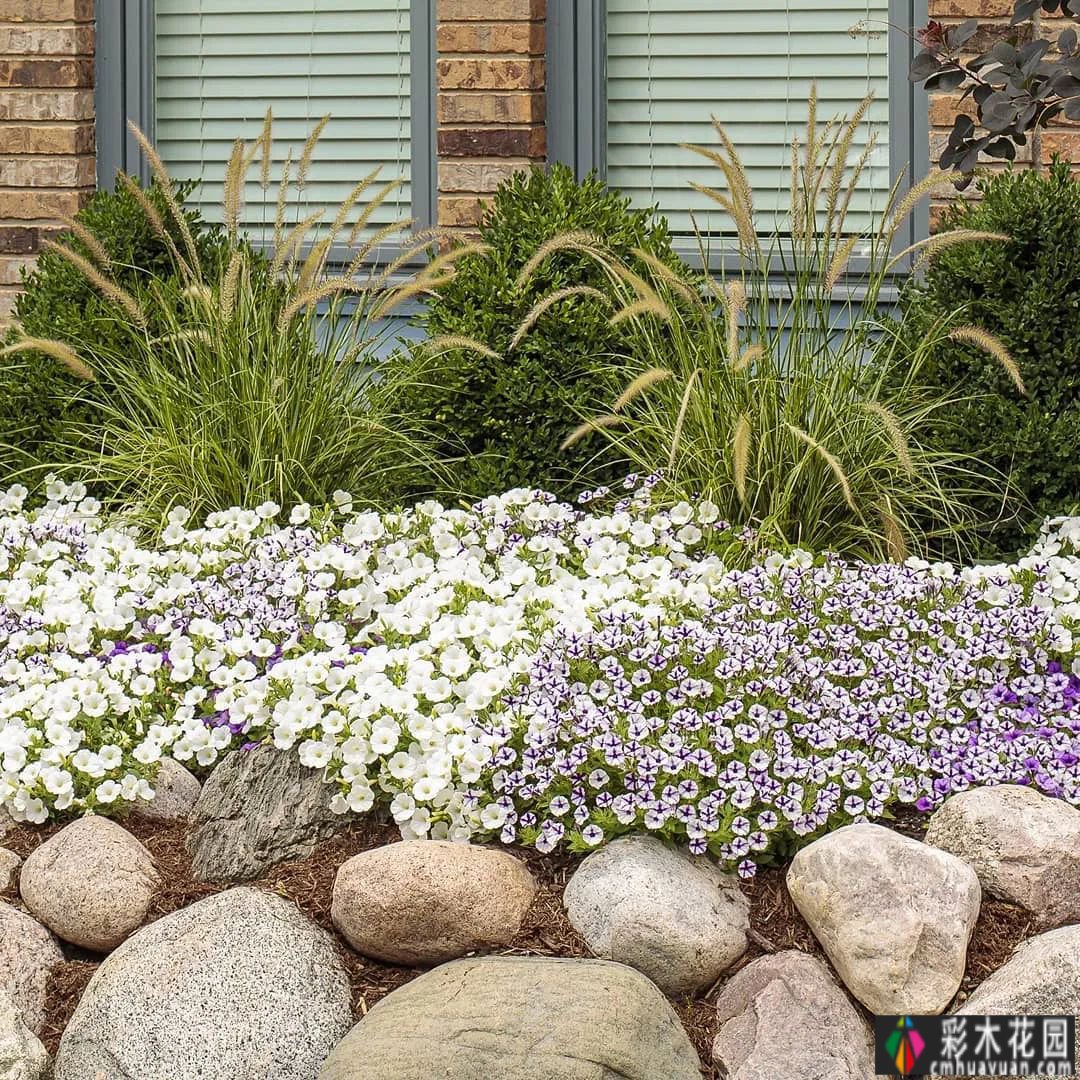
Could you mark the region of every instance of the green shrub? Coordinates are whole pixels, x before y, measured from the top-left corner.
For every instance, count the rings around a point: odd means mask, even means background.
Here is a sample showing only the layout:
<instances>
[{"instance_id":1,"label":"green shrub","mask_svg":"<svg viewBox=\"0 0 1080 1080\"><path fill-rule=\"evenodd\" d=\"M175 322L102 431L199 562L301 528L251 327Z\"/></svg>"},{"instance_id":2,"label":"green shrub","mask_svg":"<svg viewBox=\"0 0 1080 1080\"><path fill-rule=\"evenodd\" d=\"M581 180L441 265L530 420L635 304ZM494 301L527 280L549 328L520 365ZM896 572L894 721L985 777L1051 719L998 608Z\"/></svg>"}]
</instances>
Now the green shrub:
<instances>
[{"instance_id":1,"label":"green shrub","mask_svg":"<svg viewBox=\"0 0 1080 1080\"><path fill-rule=\"evenodd\" d=\"M381 373L377 357L389 313L454 262L454 253L432 261L416 280L400 281L395 266L363 272L378 241L401 240L403 264L429 249L430 239L409 238L401 226L357 240L371 206L359 203L367 185L360 183L329 225L310 218L288 226L286 209L322 127L309 140L296 175L286 162L271 255L259 254L239 231L240 196L253 160L262 148L264 178L273 157L269 120L254 150L237 143L225 178L224 228L214 234L220 257L205 260L181 207L168 193L174 186L151 147L140 137L163 192L164 212L147 216L168 253L168 263L139 294L124 289L120 274L101 266L100 253L88 261L71 247L57 246L53 253L92 283L112 337L94 353L68 342L37 338L9 344L9 354L47 353L48 362L79 377L96 396L93 423L67 423L57 435L58 451L67 459L67 471L152 528L178 503L198 515L235 506L329 504L340 488L373 505L398 503L406 480L426 474L429 457L412 421L397 413L401 375ZM335 270L329 256L350 247L349 266ZM373 197L380 201L397 185L393 181ZM93 255L93 237L83 239Z\"/></svg>"},{"instance_id":2,"label":"green shrub","mask_svg":"<svg viewBox=\"0 0 1080 1080\"><path fill-rule=\"evenodd\" d=\"M525 265L545 242L570 231L600 236L613 253L634 265L641 265L632 253L638 247L674 268L680 264L669 243L666 222L629 207L629 199L607 188L593 175L578 183L567 166L555 165L548 172L538 168L515 175L499 189L479 231L488 251L461 259L452 278L435 292L420 321L432 337L461 335L483 343L498 356L459 351L444 352L429 368L407 403L411 413L439 425L442 455L453 459L453 481L460 491L480 496L518 486L542 487L563 494L573 489L576 476L592 482L612 475L610 455L597 459L597 447L561 450L562 441L593 405L587 374L599 357L624 352L627 339L623 329L610 327L611 304L593 295L571 295L546 310L516 347L511 344L524 318L542 297L570 287L587 286L611 296L610 278L592 259L572 249L553 253L524 285L515 284ZM397 362L409 363L421 349Z\"/></svg>"},{"instance_id":3,"label":"green shrub","mask_svg":"<svg viewBox=\"0 0 1080 1080\"><path fill-rule=\"evenodd\" d=\"M57 442L75 426L91 431L100 414L98 405L107 388L107 380L88 388L49 356L23 352L0 359L0 480L13 471L56 462ZM50 248L40 255L35 270L24 275L23 290L15 300L14 327L4 338L8 344L23 336L65 341L89 360L115 353L129 331L113 304L100 295L79 268ZM125 290L140 296L151 280L169 281L176 273L166 244L155 232L135 193L118 180L115 191L96 192L75 220L94 236L111 259L113 279ZM185 214L202 260L209 263L219 258L223 240L217 230L205 231L196 211L186 209ZM94 257L85 240L71 232L56 238L84 258ZM167 218L162 190L155 183L144 194L157 213ZM21 478L32 483L37 470ZM190 188L177 190L181 201ZM176 237L174 223L169 230Z\"/></svg>"},{"instance_id":4,"label":"green shrub","mask_svg":"<svg viewBox=\"0 0 1080 1080\"><path fill-rule=\"evenodd\" d=\"M923 280L908 290L903 301L905 320L915 334L922 334L940 318L961 307L964 319L993 331L1007 347L1019 366L1026 392L1023 396L1002 369L984 364L977 349L948 341L933 350L929 378L943 390L957 389L965 398L949 413L949 423L935 426L935 437L942 450L979 457L1012 477L1013 497L1007 504L986 497L978 504L983 516L996 522L983 532L978 551L986 558L1026 549L1043 515L1067 512L1080 501L1080 185L1071 178L1068 164L1057 161L1046 174L1026 170L999 174L980 181L981 202L957 205L946 213L945 226L1002 232L1011 238L1006 244L973 244L940 253Z\"/></svg>"}]
</instances>

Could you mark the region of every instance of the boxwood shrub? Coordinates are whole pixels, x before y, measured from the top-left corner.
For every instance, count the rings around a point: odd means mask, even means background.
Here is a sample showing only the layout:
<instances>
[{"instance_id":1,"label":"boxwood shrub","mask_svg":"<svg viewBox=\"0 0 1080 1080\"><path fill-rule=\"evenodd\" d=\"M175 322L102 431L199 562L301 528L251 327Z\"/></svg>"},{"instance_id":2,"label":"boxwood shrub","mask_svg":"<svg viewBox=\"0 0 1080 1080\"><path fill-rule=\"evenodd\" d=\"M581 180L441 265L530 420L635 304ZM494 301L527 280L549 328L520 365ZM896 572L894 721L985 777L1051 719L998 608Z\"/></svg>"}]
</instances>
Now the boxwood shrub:
<instances>
[{"instance_id":1,"label":"boxwood shrub","mask_svg":"<svg viewBox=\"0 0 1080 1080\"><path fill-rule=\"evenodd\" d=\"M1044 515L1064 513L1080 503L1080 186L1071 176L1068 164L1058 161L1047 172L1009 171L981 180L979 201L959 203L946 212L943 225L1001 232L1012 238L1006 243L963 244L942 252L933 260L922 281L912 284L902 300L909 331L919 335L936 320L961 307L963 321L986 328L1005 343L1020 368L1027 395L1021 395L1002 368L968 345L952 342L936 350L929 376L939 386L954 389L963 399L936 436L947 449L984 460L1012 478L1011 503L979 507L985 517L998 523L987 528L979 539L977 554L990 559L1026 548Z\"/></svg>"},{"instance_id":2,"label":"boxwood shrub","mask_svg":"<svg viewBox=\"0 0 1080 1080\"><path fill-rule=\"evenodd\" d=\"M432 298L420 320L428 336L461 335L480 341L500 355L497 360L467 352L450 352L438 358L406 406L416 417L438 426L443 454L454 461L451 472L459 491L480 496L518 486L542 487L561 494L611 477L620 470L593 439L568 452L559 448L565 437L584 417L597 412L599 388L589 377L594 361L625 350L627 333L608 324L612 308L592 296L575 296L549 308L514 351L508 346L526 314L545 296L569 286L587 285L610 294L611 282L597 262L581 252L562 249L547 258L526 286L515 288L515 279L543 242L575 230L600 236L616 255L634 265L633 249L638 247L677 269L681 264L672 249L665 220L645 210L631 209L629 198L609 189L593 174L579 183L567 166L519 172L499 189L479 232L489 252L463 257L452 280Z\"/></svg>"},{"instance_id":3,"label":"boxwood shrub","mask_svg":"<svg viewBox=\"0 0 1080 1080\"><path fill-rule=\"evenodd\" d=\"M8 482L14 472L30 487L47 467L64 464L57 457L56 444L63 429L94 422L96 414L95 396L108 390L107 370L94 386L77 380L52 358L23 352L0 359L0 483ZM78 268L52 251L44 251L32 272L23 274L23 291L16 297L12 327L4 337L9 343L22 335L66 341L91 363L113 354L127 336L116 307L104 299ZM135 197L118 182L114 191L102 190L93 195L76 217L101 242L113 263L115 281L130 292L140 294L154 279L171 285L177 273L167 247L155 232ZM201 258L207 263L220 257L225 239L218 229L207 229L196 210L185 209ZM165 221L169 220L161 190L154 183L147 195ZM91 254L78 236L68 232L57 239L87 257ZM190 185L183 185L178 193L182 197L190 192Z\"/></svg>"}]
</instances>

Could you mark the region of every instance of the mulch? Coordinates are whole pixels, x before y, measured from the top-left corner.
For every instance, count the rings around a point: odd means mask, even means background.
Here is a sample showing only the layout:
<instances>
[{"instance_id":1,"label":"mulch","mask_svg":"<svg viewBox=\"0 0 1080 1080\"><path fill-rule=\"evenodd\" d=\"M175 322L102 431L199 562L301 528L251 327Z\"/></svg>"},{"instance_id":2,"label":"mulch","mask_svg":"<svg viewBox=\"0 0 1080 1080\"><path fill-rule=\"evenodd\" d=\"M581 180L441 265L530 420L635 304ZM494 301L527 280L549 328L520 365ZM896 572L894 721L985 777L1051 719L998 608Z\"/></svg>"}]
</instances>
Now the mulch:
<instances>
[{"instance_id":1,"label":"mulch","mask_svg":"<svg viewBox=\"0 0 1080 1080\"><path fill-rule=\"evenodd\" d=\"M332 931L330 912L332 886L338 867L354 854L398 840L395 826L368 820L353 824L317 846L309 858L279 864L252 884L292 901L317 924ZM518 936L503 954L572 957L587 957L592 954L569 922L562 905L562 891L580 858L566 855L542 855L532 849L510 849L527 863L540 888ZM736 970L760 956L789 949L811 953L829 963L785 888L786 866L763 867L752 881L741 883L750 905L751 945ZM151 821L136 816L126 819L124 826L145 844L158 865L163 882L150 907L147 923L230 887L231 883L205 883L193 877L183 824ZM1038 930L1031 915L1013 905L984 898L968 952L968 961L958 1000L1005 963L1017 945ZM52 970L48 991L48 1015L41 1042L54 1055L63 1030L102 957L62 942L66 961ZM363 959L335 937L352 989L354 1013L358 1018L389 993L423 972ZM699 998L670 1001L701 1058L704 1078L718 1077L710 1059L717 1026L714 1001L718 987L730 976L730 972ZM3 838L3 845L24 858L63 825L18 828ZM926 820L919 814L890 823L907 834L922 837ZM2 898L17 899L15 882Z\"/></svg>"}]
</instances>

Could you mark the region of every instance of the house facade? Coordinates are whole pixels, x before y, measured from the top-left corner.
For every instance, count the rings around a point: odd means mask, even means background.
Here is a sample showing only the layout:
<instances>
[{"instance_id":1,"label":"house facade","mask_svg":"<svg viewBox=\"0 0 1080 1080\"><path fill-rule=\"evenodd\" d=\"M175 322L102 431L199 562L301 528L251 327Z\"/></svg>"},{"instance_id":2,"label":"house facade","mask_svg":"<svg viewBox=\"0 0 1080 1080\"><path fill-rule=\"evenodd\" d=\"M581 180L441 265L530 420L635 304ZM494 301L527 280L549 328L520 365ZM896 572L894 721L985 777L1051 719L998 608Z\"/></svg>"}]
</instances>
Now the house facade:
<instances>
[{"instance_id":1,"label":"house facade","mask_svg":"<svg viewBox=\"0 0 1080 1080\"><path fill-rule=\"evenodd\" d=\"M975 49L1007 27L1012 0L923 0L731 0L710 4L681 0L0 0L0 318L10 311L22 268L31 264L42 242L120 169L146 174L126 125L129 118L152 136L173 176L203 180L193 197L212 220L220 203L222 174L234 139L256 137L267 105L273 106L279 164L325 113L332 116L304 189L306 203L332 206L376 166L403 182L379 213L467 231L478 222L494 189L517 168L551 160L566 161L582 174L595 167L642 206L658 204L677 233L708 223L708 206L689 184L706 168L680 144L711 141L710 114L719 117L743 151L763 220L783 210L788 142L803 120L810 83L818 85L823 116L847 110L870 89L876 94L869 117L876 139L852 211L869 216L901 167L924 173L944 143L956 104L946 96L928 96L906 78L914 29L932 17L947 23L977 16L981 25ZM1080 162L1080 127L1041 132L1022 154L1025 164L1044 164L1055 151ZM246 202L250 224L257 226L270 196L253 181Z\"/></svg>"}]
</instances>

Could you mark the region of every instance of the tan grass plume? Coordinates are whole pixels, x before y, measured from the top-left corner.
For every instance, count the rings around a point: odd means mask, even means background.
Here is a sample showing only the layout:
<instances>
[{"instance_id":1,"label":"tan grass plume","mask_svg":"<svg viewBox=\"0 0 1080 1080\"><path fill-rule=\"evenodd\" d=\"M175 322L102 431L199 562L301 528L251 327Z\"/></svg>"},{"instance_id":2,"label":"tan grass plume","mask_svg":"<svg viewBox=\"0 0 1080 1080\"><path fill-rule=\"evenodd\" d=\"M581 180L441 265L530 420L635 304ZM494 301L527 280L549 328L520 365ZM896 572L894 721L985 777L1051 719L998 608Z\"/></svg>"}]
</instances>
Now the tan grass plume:
<instances>
[{"instance_id":1,"label":"tan grass plume","mask_svg":"<svg viewBox=\"0 0 1080 1080\"><path fill-rule=\"evenodd\" d=\"M39 352L59 361L72 374L84 381L95 382L96 378L92 369L66 344L56 340L37 338L23 338L17 342L0 349L0 356L12 355L22 352Z\"/></svg>"}]
</instances>

